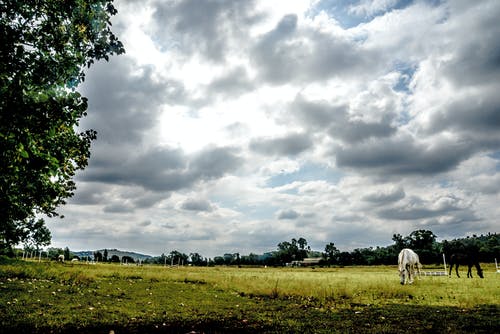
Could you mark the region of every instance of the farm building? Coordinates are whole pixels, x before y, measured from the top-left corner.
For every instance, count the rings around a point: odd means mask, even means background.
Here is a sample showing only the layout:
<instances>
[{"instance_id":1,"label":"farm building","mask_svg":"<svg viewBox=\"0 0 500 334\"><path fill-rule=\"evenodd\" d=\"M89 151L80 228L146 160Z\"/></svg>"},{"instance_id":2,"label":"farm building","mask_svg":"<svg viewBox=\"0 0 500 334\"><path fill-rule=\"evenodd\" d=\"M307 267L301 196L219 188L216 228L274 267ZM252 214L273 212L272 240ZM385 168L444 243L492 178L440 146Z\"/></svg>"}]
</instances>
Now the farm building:
<instances>
[{"instance_id":1,"label":"farm building","mask_svg":"<svg viewBox=\"0 0 500 334\"><path fill-rule=\"evenodd\" d=\"M287 266L293 266L291 267L300 266L312 266L319 265L323 259L322 257L312 257L310 258L304 258L303 260L299 261L292 261L292 262L287 264Z\"/></svg>"}]
</instances>

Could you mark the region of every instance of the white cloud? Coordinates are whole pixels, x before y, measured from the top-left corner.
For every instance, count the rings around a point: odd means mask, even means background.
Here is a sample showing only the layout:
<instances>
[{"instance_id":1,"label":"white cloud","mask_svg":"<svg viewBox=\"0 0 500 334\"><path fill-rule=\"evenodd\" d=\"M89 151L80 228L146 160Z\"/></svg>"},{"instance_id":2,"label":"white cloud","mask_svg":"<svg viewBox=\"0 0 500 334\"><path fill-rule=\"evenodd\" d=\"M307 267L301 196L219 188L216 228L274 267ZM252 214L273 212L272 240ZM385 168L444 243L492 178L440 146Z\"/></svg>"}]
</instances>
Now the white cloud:
<instances>
[{"instance_id":1,"label":"white cloud","mask_svg":"<svg viewBox=\"0 0 500 334\"><path fill-rule=\"evenodd\" d=\"M118 1L114 30L126 46L127 54L90 68L82 91L89 99L89 115L81 125L99 130L88 168L78 175L76 196L60 211L66 216L64 223L50 219L54 245L74 249L124 248L156 255L175 249L210 256L231 252L262 252L275 249L279 242L303 235L319 251L331 240L341 249L391 244L392 233L408 234L415 229L428 228L442 238L498 231L500 144L498 58L500 5L495 1L469 2L438 2L418 1L402 6L394 0L360 1L337 12L326 7L323 1L203 1L154 1L139 2Z\"/></svg>"}]
</instances>

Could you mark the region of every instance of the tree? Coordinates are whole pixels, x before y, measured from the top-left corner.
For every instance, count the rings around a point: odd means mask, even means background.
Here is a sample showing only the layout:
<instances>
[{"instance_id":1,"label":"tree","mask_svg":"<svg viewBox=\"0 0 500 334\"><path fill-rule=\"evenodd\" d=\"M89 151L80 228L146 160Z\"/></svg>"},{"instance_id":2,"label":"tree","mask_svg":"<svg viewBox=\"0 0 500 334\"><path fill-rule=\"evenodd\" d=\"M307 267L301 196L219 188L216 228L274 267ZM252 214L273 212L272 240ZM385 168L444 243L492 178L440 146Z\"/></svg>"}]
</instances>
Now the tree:
<instances>
[{"instance_id":1,"label":"tree","mask_svg":"<svg viewBox=\"0 0 500 334\"><path fill-rule=\"evenodd\" d=\"M282 265L294 261L298 261L302 260L307 257L307 253L310 248L307 244L307 240L302 237L298 239L292 238L291 242L285 241L278 243L278 258Z\"/></svg>"},{"instance_id":2,"label":"tree","mask_svg":"<svg viewBox=\"0 0 500 334\"><path fill-rule=\"evenodd\" d=\"M181 265L185 263L187 263L188 257L189 256L176 250L174 250L170 252L169 256L169 260L171 264L177 265Z\"/></svg>"},{"instance_id":3,"label":"tree","mask_svg":"<svg viewBox=\"0 0 500 334\"><path fill-rule=\"evenodd\" d=\"M108 260L108 253L107 249L104 249L103 254L103 262L107 262Z\"/></svg>"},{"instance_id":4,"label":"tree","mask_svg":"<svg viewBox=\"0 0 500 334\"><path fill-rule=\"evenodd\" d=\"M2 40L0 55L0 206L0 245L9 248L26 238L21 232L28 221L40 213L50 217L57 216L56 207L65 204L65 199L72 197L75 186L73 178L77 170L85 168L90 154L90 142L97 137L94 130L76 132L80 119L86 115L87 99L77 92L76 87L85 79L84 68L99 59L109 59L109 55L124 53L123 45L110 30L110 17L117 13L111 0L20 1L6 0L0 2L0 33Z\"/></svg>"},{"instance_id":5,"label":"tree","mask_svg":"<svg viewBox=\"0 0 500 334\"><path fill-rule=\"evenodd\" d=\"M135 263L135 260L130 256L126 255L122 257L121 262L124 263L128 264L129 263L133 263L131 264Z\"/></svg>"},{"instance_id":6,"label":"tree","mask_svg":"<svg viewBox=\"0 0 500 334\"><path fill-rule=\"evenodd\" d=\"M340 252L334 244L335 243L331 242L325 246L325 250L324 257L326 260L328 264L333 264L338 263L339 257Z\"/></svg>"},{"instance_id":7,"label":"tree","mask_svg":"<svg viewBox=\"0 0 500 334\"><path fill-rule=\"evenodd\" d=\"M71 253L68 247L67 246L64 250L64 258L68 260L71 259Z\"/></svg>"},{"instance_id":8,"label":"tree","mask_svg":"<svg viewBox=\"0 0 500 334\"><path fill-rule=\"evenodd\" d=\"M393 234L392 240L395 242L395 247L398 253L403 249L409 247L406 241L401 234Z\"/></svg>"},{"instance_id":9,"label":"tree","mask_svg":"<svg viewBox=\"0 0 500 334\"><path fill-rule=\"evenodd\" d=\"M97 262L102 262L103 257L101 252L97 251L93 253L94 257L94 260Z\"/></svg>"},{"instance_id":10,"label":"tree","mask_svg":"<svg viewBox=\"0 0 500 334\"><path fill-rule=\"evenodd\" d=\"M38 251L41 247L50 245L51 241L51 234L49 229L44 225L44 219L39 219L35 221L34 219L30 219L30 224L29 231L26 242L27 244L31 245Z\"/></svg>"},{"instance_id":11,"label":"tree","mask_svg":"<svg viewBox=\"0 0 500 334\"><path fill-rule=\"evenodd\" d=\"M35 219L34 217L30 217L30 218L23 221L15 227L13 235L13 244L24 242L24 248L27 249L37 250L38 251L41 247L50 245L51 239L51 234L49 230L45 225L44 219ZM0 237L0 254L13 255L12 250Z\"/></svg>"},{"instance_id":12,"label":"tree","mask_svg":"<svg viewBox=\"0 0 500 334\"><path fill-rule=\"evenodd\" d=\"M200 266L206 263L203 258L200 254L195 252L196 253L190 253L189 258L190 256L191 262L192 264L196 266Z\"/></svg>"},{"instance_id":13,"label":"tree","mask_svg":"<svg viewBox=\"0 0 500 334\"><path fill-rule=\"evenodd\" d=\"M408 238L409 238L410 242L410 247L417 249L432 250L436 239L436 235L431 231L427 230L416 230L411 233Z\"/></svg>"},{"instance_id":14,"label":"tree","mask_svg":"<svg viewBox=\"0 0 500 334\"><path fill-rule=\"evenodd\" d=\"M60 248L56 248L50 247L52 248L48 248L47 253L48 251L48 257L51 259L56 260L59 255L63 255L64 254L64 250Z\"/></svg>"},{"instance_id":15,"label":"tree","mask_svg":"<svg viewBox=\"0 0 500 334\"><path fill-rule=\"evenodd\" d=\"M428 230L416 230L411 233L407 238L409 246L412 249L418 254L421 262L424 263L441 263L441 256L438 256L440 252L437 249L436 239L436 235L432 231Z\"/></svg>"}]
</instances>

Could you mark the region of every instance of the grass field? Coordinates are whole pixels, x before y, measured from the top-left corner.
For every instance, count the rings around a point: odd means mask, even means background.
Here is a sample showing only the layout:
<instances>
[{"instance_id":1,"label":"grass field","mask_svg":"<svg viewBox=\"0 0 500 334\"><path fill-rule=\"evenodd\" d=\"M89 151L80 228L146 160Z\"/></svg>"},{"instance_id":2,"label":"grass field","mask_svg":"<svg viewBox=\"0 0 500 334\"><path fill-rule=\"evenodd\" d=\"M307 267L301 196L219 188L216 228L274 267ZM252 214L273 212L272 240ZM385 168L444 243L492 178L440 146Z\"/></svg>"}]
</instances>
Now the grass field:
<instances>
[{"instance_id":1,"label":"grass field","mask_svg":"<svg viewBox=\"0 0 500 334\"><path fill-rule=\"evenodd\" d=\"M500 274L496 274L494 265L483 265L485 279L467 279L464 271L462 277L423 277L412 285L400 286L396 266L332 268L273 268L195 267L124 266L109 264L101 264L30 262L4 260L0 267L0 332L11 333L159 333L163 332L188 333L264 332L269 333L367 333L431 332L450 333L492 333L500 329Z\"/></svg>"}]
</instances>

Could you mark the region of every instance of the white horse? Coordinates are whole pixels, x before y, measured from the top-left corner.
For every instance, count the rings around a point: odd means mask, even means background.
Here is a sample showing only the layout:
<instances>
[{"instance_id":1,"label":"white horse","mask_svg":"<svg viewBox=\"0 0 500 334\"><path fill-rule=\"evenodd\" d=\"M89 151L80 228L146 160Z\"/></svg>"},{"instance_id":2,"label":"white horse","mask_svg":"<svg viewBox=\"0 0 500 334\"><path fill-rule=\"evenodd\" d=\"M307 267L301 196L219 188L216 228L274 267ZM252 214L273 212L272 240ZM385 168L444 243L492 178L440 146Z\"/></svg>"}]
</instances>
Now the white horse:
<instances>
[{"instance_id":1,"label":"white horse","mask_svg":"<svg viewBox=\"0 0 500 334\"><path fill-rule=\"evenodd\" d=\"M417 271L420 276L420 270L421 266L418 255L414 251L410 249L405 248L399 253L398 260L398 266L400 277L400 282L403 286L408 280L409 285L413 283L413 277Z\"/></svg>"}]
</instances>

